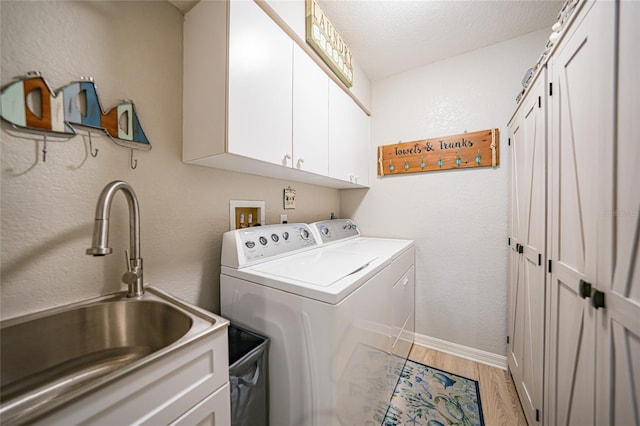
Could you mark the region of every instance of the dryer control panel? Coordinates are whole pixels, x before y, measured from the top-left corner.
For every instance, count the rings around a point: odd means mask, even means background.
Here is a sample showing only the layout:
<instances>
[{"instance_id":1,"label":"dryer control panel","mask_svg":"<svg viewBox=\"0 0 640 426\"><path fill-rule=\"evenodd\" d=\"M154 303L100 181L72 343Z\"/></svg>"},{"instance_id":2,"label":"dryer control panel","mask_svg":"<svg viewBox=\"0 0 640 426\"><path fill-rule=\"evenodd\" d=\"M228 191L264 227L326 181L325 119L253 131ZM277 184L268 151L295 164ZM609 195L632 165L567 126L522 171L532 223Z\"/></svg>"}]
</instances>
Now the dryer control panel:
<instances>
[{"instance_id":1,"label":"dryer control panel","mask_svg":"<svg viewBox=\"0 0 640 426\"><path fill-rule=\"evenodd\" d=\"M359 236L360 234L356 224L350 219L336 219L332 220L327 220L313 223L310 225L319 241L323 244L337 242L342 240Z\"/></svg>"},{"instance_id":2,"label":"dryer control panel","mask_svg":"<svg viewBox=\"0 0 640 426\"><path fill-rule=\"evenodd\" d=\"M314 234L308 224L279 224L247 228L226 232L223 237L222 257L221 261L222 265L238 268L266 259L271 259L300 250L312 248L319 245Z\"/></svg>"}]
</instances>

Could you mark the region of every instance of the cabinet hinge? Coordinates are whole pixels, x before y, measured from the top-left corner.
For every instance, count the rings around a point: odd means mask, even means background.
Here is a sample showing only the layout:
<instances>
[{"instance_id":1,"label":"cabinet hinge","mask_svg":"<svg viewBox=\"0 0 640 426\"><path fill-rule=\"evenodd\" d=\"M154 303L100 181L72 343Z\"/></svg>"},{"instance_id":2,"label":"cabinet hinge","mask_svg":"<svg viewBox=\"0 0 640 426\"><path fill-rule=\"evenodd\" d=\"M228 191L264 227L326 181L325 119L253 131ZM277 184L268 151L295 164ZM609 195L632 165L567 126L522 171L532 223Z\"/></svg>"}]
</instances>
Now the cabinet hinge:
<instances>
[{"instance_id":1,"label":"cabinet hinge","mask_svg":"<svg viewBox=\"0 0 640 426\"><path fill-rule=\"evenodd\" d=\"M549 86L549 96L552 96L552 84L550 81Z\"/></svg>"},{"instance_id":2,"label":"cabinet hinge","mask_svg":"<svg viewBox=\"0 0 640 426\"><path fill-rule=\"evenodd\" d=\"M506 340L507 342L508 345L510 342L510 338L508 335Z\"/></svg>"},{"instance_id":3,"label":"cabinet hinge","mask_svg":"<svg viewBox=\"0 0 640 426\"><path fill-rule=\"evenodd\" d=\"M548 261L548 273L551 273L552 271L552 262L550 258Z\"/></svg>"},{"instance_id":4,"label":"cabinet hinge","mask_svg":"<svg viewBox=\"0 0 640 426\"><path fill-rule=\"evenodd\" d=\"M542 97L538 96L538 107L541 108L541 98Z\"/></svg>"},{"instance_id":5,"label":"cabinet hinge","mask_svg":"<svg viewBox=\"0 0 640 426\"><path fill-rule=\"evenodd\" d=\"M508 144L510 147L511 142L509 137L508 140Z\"/></svg>"},{"instance_id":6,"label":"cabinet hinge","mask_svg":"<svg viewBox=\"0 0 640 426\"><path fill-rule=\"evenodd\" d=\"M538 409L536 409L536 422L539 422L540 420L540 410Z\"/></svg>"}]
</instances>

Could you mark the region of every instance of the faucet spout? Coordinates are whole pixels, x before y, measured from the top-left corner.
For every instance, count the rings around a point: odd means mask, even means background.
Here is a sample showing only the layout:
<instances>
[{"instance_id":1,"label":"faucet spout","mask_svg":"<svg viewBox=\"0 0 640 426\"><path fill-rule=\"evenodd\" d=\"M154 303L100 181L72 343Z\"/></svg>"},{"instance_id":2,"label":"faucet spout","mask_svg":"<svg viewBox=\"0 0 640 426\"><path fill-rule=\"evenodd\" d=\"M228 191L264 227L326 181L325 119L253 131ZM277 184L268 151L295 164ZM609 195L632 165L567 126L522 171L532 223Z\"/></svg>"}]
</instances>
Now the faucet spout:
<instances>
[{"instance_id":1,"label":"faucet spout","mask_svg":"<svg viewBox=\"0 0 640 426\"><path fill-rule=\"evenodd\" d=\"M140 255L140 217L138 200L132 187L124 181L113 181L105 186L100 195L97 202L93 234L92 247L86 250L86 255L101 256L111 254L112 250L109 246L109 218L112 201L116 193L121 189L125 196L129 207L129 233L130 247L127 271L123 276L123 280L128 286L127 297L136 297L144 295L142 259Z\"/></svg>"}]
</instances>

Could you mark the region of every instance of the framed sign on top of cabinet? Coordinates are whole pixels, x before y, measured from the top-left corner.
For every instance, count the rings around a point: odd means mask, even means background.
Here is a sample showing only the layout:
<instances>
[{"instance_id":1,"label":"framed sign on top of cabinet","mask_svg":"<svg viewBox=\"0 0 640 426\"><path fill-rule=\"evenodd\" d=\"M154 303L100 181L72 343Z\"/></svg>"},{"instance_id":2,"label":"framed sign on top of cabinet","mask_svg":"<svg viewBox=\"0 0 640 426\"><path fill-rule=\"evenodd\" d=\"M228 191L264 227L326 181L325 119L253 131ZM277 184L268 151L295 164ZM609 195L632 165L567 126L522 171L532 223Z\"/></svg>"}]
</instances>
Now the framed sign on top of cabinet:
<instances>
[{"instance_id":1,"label":"framed sign on top of cabinet","mask_svg":"<svg viewBox=\"0 0 640 426\"><path fill-rule=\"evenodd\" d=\"M315 0L305 0L306 9L305 13L306 21L306 41L323 60L334 72L339 79L348 87L352 87L353 83L353 77L352 54L350 50L335 28L319 6Z\"/></svg>"}]
</instances>

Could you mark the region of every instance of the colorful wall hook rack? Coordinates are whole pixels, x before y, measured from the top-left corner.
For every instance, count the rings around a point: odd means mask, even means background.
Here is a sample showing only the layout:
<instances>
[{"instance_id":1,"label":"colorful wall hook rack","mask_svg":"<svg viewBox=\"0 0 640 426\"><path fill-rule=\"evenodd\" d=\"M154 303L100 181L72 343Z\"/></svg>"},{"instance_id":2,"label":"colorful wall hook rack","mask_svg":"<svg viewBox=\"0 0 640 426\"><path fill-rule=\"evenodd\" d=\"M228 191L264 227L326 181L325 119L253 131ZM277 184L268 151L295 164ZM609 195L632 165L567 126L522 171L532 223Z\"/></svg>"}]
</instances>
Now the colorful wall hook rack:
<instances>
[{"instance_id":1,"label":"colorful wall hook rack","mask_svg":"<svg viewBox=\"0 0 640 426\"><path fill-rule=\"evenodd\" d=\"M146 151L152 148L141 125L133 101L125 100L105 113L100 104L97 90L93 80L89 78L70 83L54 92L38 71L28 73L24 77L8 84L0 90L1 114L2 119L11 125L14 130L30 133L42 134L46 143L46 135L61 138L71 138L78 134L77 129L82 129L89 132L93 129L98 130L107 136L116 144L124 147Z\"/></svg>"},{"instance_id":2,"label":"colorful wall hook rack","mask_svg":"<svg viewBox=\"0 0 640 426\"><path fill-rule=\"evenodd\" d=\"M387 145L378 147L378 176L384 176L429 171L482 167L496 167L499 163L499 128L485 130L448 136Z\"/></svg>"}]
</instances>

